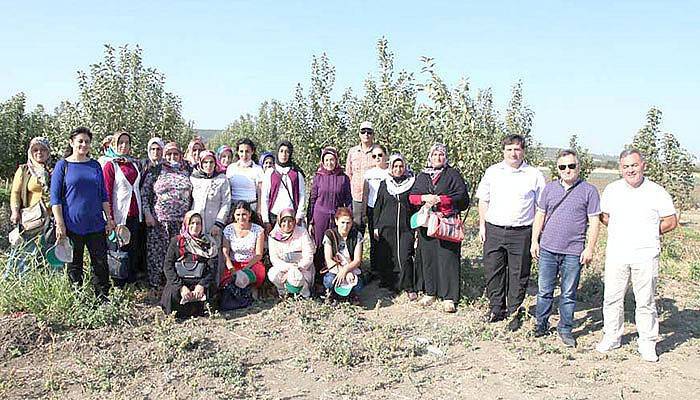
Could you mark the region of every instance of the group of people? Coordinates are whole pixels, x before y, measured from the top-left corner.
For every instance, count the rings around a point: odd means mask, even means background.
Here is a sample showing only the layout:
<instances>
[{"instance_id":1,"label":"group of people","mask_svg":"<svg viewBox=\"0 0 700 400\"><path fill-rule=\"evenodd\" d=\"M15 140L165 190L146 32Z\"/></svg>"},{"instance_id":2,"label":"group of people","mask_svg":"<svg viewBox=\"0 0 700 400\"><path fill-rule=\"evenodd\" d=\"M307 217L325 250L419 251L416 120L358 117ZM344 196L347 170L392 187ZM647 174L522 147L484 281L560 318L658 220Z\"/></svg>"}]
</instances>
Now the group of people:
<instances>
[{"instance_id":1,"label":"group of people","mask_svg":"<svg viewBox=\"0 0 700 400\"><path fill-rule=\"evenodd\" d=\"M65 156L51 167L49 142L39 137L29 142L28 161L17 169L11 193L11 221L25 237L24 253L39 252L48 235L53 235L52 243L69 243L73 253L66 269L71 282L82 284L84 249L89 251L96 296L106 301L111 284L119 286L142 279L160 293L163 310L181 317L203 314L207 302L225 310L250 306L267 279L280 295L358 301L358 293L375 278L381 287L428 307L437 301L444 312L454 312L460 299L462 222L459 215L471 203L466 185L460 173L449 164L447 147L436 143L428 150L425 167L415 175L401 154L388 154L386 147L375 143L372 123L365 121L359 127L359 144L348 151L344 169L336 148L324 147L307 196L307 176L294 160L294 145L288 141L279 142L275 152L258 155L255 143L247 138L211 151L200 138L193 139L185 150L154 136L147 144L148 159L139 160L131 156L132 137L128 132L116 132L102 143L103 154L96 160L90 154L93 132L83 127L71 131ZM592 260L600 221L608 226L604 305L605 335L597 349L603 353L619 347L622 330L622 302L630 275L636 295L640 353L645 360L656 361L655 341L659 331L653 293L658 273L659 235L673 229L677 223L672 201L664 189L643 177L643 154L629 149L620 155L622 179L607 186L601 200L595 187L579 178L580 166L575 151L562 151L556 160L561 179L546 183L542 172L525 162L525 139L513 134L503 140L503 161L488 168L478 186L479 232L483 247L491 323L509 318L508 327L514 331L520 329L525 311L522 306L534 257L539 260L539 273L535 337L548 334L555 282L561 276L558 334L565 345L576 346L572 331L577 289L582 266ZM38 213L43 213L42 228L22 229ZM365 236L369 242L369 266L362 265Z\"/></svg>"}]
</instances>

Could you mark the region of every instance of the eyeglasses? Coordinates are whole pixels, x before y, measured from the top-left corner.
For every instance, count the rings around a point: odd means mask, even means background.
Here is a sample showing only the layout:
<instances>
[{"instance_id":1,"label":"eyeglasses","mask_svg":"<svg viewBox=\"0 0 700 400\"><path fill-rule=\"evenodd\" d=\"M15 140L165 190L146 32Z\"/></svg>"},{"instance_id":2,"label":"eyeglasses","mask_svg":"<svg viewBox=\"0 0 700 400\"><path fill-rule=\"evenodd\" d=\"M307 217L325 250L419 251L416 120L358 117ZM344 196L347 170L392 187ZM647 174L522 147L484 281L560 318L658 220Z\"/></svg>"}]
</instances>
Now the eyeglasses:
<instances>
[{"instance_id":1,"label":"eyeglasses","mask_svg":"<svg viewBox=\"0 0 700 400\"><path fill-rule=\"evenodd\" d=\"M372 135L375 133L371 130L367 129L363 129L359 132L362 134Z\"/></svg>"},{"instance_id":2,"label":"eyeglasses","mask_svg":"<svg viewBox=\"0 0 700 400\"><path fill-rule=\"evenodd\" d=\"M384 156L384 154L382 153L378 154L372 154L372 158L374 159L379 158Z\"/></svg>"},{"instance_id":3,"label":"eyeglasses","mask_svg":"<svg viewBox=\"0 0 700 400\"><path fill-rule=\"evenodd\" d=\"M568 168L573 170L574 169L578 166L577 165L576 163L571 163L573 164L562 165L558 165L558 169L562 171L564 171L568 166Z\"/></svg>"}]
</instances>

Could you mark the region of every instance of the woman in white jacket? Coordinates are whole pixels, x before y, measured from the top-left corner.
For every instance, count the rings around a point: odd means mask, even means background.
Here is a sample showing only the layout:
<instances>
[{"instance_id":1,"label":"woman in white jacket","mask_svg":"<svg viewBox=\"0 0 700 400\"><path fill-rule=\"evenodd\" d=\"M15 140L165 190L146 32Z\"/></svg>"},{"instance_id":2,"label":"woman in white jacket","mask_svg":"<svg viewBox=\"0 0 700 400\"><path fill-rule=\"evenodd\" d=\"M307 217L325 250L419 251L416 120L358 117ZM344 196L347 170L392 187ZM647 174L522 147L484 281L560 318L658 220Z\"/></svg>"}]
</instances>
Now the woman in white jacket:
<instances>
[{"instance_id":1,"label":"woman in white jacket","mask_svg":"<svg viewBox=\"0 0 700 400\"><path fill-rule=\"evenodd\" d=\"M287 208L279 213L277 224L270 234L269 241L269 249L272 266L268 272L268 278L277 288L279 293L282 297L289 293L294 294L298 293L307 299L311 294L310 290L313 285L315 272L313 261L315 250L315 244L307 230L296 225L295 213L293 209Z\"/></svg>"},{"instance_id":2,"label":"woman in white jacket","mask_svg":"<svg viewBox=\"0 0 700 400\"><path fill-rule=\"evenodd\" d=\"M221 242L221 232L226 225L230 209L231 197L229 182L224 173L217 172L216 163L216 156L212 151L207 150L200 152L198 162L196 168L191 174L190 179L193 187L192 194L193 203L191 209L202 216L204 232L214 237L217 241Z\"/></svg>"}]
</instances>

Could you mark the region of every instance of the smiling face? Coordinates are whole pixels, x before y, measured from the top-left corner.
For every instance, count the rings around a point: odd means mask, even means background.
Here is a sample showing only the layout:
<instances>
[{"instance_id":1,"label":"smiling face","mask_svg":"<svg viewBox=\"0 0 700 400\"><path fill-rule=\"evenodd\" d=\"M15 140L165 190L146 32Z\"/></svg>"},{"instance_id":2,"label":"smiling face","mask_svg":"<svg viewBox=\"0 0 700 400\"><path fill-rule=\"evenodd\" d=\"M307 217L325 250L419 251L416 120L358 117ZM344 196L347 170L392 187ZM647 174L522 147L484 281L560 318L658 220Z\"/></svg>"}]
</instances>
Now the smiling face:
<instances>
[{"instance_id":1,"label":"smiling face","mask_svg":"<svg viewBox=\"0 0 700 400\"><path fill-rule=\"evenodd\" d=\"M250 214L246 209L242 208L238 208L234 210L234 222L244 226L248 224L250 220Z\"/></svg>"},{"instance_id":2,"label":"smiling face","mask_svg":"<svg viewBox=\"0 0 700 400\"><path fill-rule=\"evenodd\" d=\"M127 134L122 134L119 138L117 144L117 148L116 150L118 154L126 155L129 154L130 150L130 138Z\"/></svg>"},{"instance_id":3,"label":"smiling face","mask_svg":"<svg viewBox=\"0 0 700 400\"><path fill-rule=\"evenodd\" d=\"M503 154L504 160L507 164L513 168L519 168L524 158L524 150L521 143L516 142L512 144L508 144L504 146Z\"/></svg>"},{"instance_id":4,"label":"smiling face","mask_svg":"<svg viewBox=\"0 0 700 400\"><path fill-rule=\"evenodd\" d=\"M232 151L228 150L226 150L221 153L220 157L220 161L223 166L227 166L231 164L233 159L233 155Z\"/></svg>"},{"instance_id":5,"label":"smiling face","mask_svg":"<svg viewBox=\"0 0 700 400\"><path fill-rule=\"evenodd\" d=\"M278 156L277 158L280 164L284 164L284 163L288 162L291 154L289 147L285 146L280 146L279 150L278 151Z\"/></svg>"},{"instance_id":6,"label":"smiling face","mask_svg":"<svg viewBox=\"0 0 700 400\"><path fill-rule=\"evenodd\" d=\"M375 162L375 166L381 168L385 168L386 160L386 155L383 150L379 146L375 146L375 147L372 151L372 158Z\"/></svg>"},{"instance_id":7,"label":"smiling face","mask_svg":"<svg viewBox=\"0 0 700 400\"><path fill-rule=\"evenodd\" d=\"M400 177L404 175L405 171L405 166L403 161L401 160L397 160L392 164L391 171L392 176L396 177Z\"/></svg>"},{"instance_id":8,"label":"smiling face","mask_svg":"<svg viewBox=\"0 0 700 400\"><path fill-rule=\"evenodd\" d=\"M214 171L216 166L216 162L213 156L208 156L201 160L200 161L202 171L208 175L211 175Z\"/></svg>"},{"instance_id":9,"label":"smiling face","mask_svg":"<svg viewBox=\"0 0 700 400\"><path fill-rule=\"evenodd\" d=\"M642 183L644 174L645 163L638 153L632 153L620 159L620 171L623 177L628 184L633 187L638 187Z\"/></svg>"},{"instance_id":10,"label":"smiling face","mask_svg":"<svg viewBox=\"0 0 700 400\"><path fill-rule=\"evenodd\" d=\"M188 226L189 233L193 236L197 237L201 235L203 226L201 217L199 215L195 215L190 218L190 220Z\"/></svg>"},{"instance_id":11,"label":"smiling face","mask_svg":"<svg viewBox=\"0 0 700 400\"><path fill-rule=\"evenodd\" d=\"M38 144L34 144L31 149L30 151L35 162L37 162L41 164L43 164L47 161L49 156L49 152L47 148L43 146Z\"/></svg>"},{"instance_id":12,"label":"smiling face","mask_svg":"<svg viewBox=\"0 0 700 400\"><path fill-rule=\"evenodd\" d=\"M174 149L172 149L167 151L164 157L167 162L171 164L180 162L181 155L179 151Z\"/></svg>"},{"instance_id":13,"label":"smiling face","mask_svg":"<svg viewBox=\"0 0 700 400\"><path fill-rule=\"evenodd\" d=\"M73 154L82 157L87 157L90 150L91 138L85 133L79 133L70 139L70 145L73 151Z\"/></svg>"},{"instance_id":14,"label":"smiling face","mask_svg":"<svg viewBox=\"0 0 700 400\"><path fill-rule=\"evenodd\" d=\"M272 157L268 157L264 160L263 165L263 170L266 170L273 167L274 165L274 161Z\"/></svg>"},{"instance_id":15,"label":"smiling face","mask_svg":"<svg viewBox=\"0 0 700 400\"><path fill-rule=\"evenodd\" d=\"M342 216L340 217L335 219L335 222L338 229L338 231L343 237L347 237L352 227L353 223L351 217L347 216Z\"/></svg>"},{"instance_id":16,"label":"smiling face","mask_svg":"<svg viewBox=\"0 0 700 400\"><path fill-rule=\"evenodd\" d=\"M296 225L296 222L294 218L289 216L285 216L280 222L280 228L283 233L287 234L292 233Z\"/></svg>"},{"instance_id":17,"label":"smiling face","mask_svg":"<svg viewBox=\"0 0 700 400\"><path fill-rule=\"evenodd\" d=\"M251 161L253 152L252 147L247 144L240 144L238 147L237 154L239 158L239 160L246 162L246 163Z\"/></svg>"},{"instance_id":18,"label":"smiling face","mask_svg":"<svg viewBox=\"0 0 700 400\"><path fill-rule=\"evenodd\" d=\"M332 154L325 154L323 158L322 163L325 170L332 171L337 167L337 162L336 157Z\"/></svg>"}]
</instances>

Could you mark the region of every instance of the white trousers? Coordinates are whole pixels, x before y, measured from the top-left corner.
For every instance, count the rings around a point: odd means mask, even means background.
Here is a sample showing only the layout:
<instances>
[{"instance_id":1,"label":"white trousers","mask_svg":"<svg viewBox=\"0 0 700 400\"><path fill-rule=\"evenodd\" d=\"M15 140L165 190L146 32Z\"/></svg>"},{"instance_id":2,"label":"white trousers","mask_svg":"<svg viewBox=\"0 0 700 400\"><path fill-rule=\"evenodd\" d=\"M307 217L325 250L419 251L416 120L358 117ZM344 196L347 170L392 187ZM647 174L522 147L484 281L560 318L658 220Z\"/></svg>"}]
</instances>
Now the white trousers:
<instances>
[{"instance_id":1,"label":"white trousers","mask_svg":"<svg viewBox=\"0 0 700 400\"><path fill-rule=\"evenodd\" d=\"M659 329L655 298L656 286L658 278L659 260L657 257L642 263L625 264L606 261L604 275L604 300L603 305L604 331L605 339L611 341L619 341L624 331L624 298L630 279L632 284L636 304L635 317L636 326L639 336L638 344L651 343L656 343Z\"/></svg>"}]
</instances>

